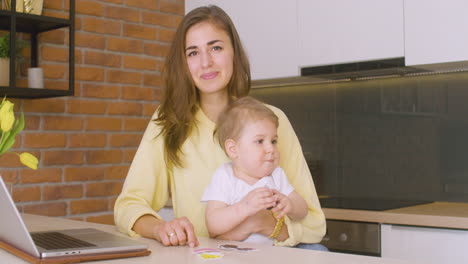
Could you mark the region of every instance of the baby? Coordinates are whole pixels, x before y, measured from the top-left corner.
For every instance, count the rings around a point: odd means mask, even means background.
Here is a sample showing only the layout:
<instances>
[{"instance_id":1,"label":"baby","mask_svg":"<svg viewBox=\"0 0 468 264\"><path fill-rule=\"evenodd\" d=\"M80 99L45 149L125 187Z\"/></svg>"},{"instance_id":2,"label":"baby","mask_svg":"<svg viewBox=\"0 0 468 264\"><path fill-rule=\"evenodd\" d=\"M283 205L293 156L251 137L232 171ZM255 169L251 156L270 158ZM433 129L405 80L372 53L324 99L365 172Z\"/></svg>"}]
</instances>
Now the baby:
<instances>
[{"instance_id":1,"label":"baby","mask_svg":"<svg viewBox=\"0 0 468 264\"><path fill-rule=\"evenodd\" d=\"M211 237L216 237L231 231L249 217L263 210L270 209L279 222L286 214L293 221L300 221L307 215L308 209L307 205L303 198L297 193L289 182L283 170L278 166L280 157L277 143L278 139L277 131L278 125L278 118L271 109L262 103L250 97L244 97L231 103L219 117L214 134L231 161L220 166L214 173L210 184L206 189L201 201L207 202L206 213L206 224ZM276 227L274 232L268 237L258 234L252 234L243 242L265 243L272 244L279 232Z\"/></svg>"}]
</instances>

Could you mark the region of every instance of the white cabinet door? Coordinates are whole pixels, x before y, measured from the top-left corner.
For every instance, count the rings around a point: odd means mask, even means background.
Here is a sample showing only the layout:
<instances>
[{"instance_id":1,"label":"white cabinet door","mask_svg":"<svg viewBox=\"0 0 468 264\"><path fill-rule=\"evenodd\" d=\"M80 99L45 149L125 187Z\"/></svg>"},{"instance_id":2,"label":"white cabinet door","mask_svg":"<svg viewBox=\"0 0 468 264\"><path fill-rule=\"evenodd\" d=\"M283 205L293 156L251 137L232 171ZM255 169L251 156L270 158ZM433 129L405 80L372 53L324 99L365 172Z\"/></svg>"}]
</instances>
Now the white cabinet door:
<instances>
[{"instance_id":1,"label":"white cabinet door","mask_svg":"<svg viewBox=\"0 0 468 264\"><path fill-rule=\"evenodd\" d=\"M248 54L251 66L252 80L286 77L299 76L298 59L299 51L297 17L296 19L297 5L296 0L288 1L278 0L190 0L185 2L186 13L197 7L209 4L215 4L224 9L232 19Z\"/></svg>"},{"instance_id":2,"label":"white cabinet door","mask_svg":"<svg viewBox=\"0 0 468 264\"><path fill-rule=\"evenodd\" d=\"M464 230L460 230L433 228L413 227L383 224L381 226L381 247L382 257L416 261L421 261L421 263L433 264L450 263L467 263L468 259L468 231Z\"/></svg>"},{"instance_id":3,"label":"white cabinet door","mask_svg":"<svg viewBox=\"0 0 468 264\"><path fill-rule=\"evenodd\" d=\"M405 50L406 64L411 65L439 63L468 60L468 1L464 0L405 0L404 6L405 20Z\"/></svg>"},{"instance_id":4,"label":"white cabinet door","mask_svg":"<svg viewBox=\"0 0 468 264\"><path fill-rule=\"evenodd\" d=\"M300 66L313 66L381 59L404 57L404 33L403 0L327 0L298 0L298 9L299 31L301 46Z\"/></svg>"}]
</instances>

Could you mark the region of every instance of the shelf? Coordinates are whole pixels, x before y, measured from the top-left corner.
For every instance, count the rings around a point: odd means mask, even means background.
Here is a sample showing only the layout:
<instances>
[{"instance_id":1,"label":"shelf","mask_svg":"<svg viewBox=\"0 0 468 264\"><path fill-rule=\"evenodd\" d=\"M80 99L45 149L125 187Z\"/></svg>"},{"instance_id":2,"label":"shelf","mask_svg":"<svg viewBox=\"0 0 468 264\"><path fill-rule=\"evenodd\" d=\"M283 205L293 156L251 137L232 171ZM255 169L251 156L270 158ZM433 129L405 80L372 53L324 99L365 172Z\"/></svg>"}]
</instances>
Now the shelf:
<instances>
[{"instance_id":1,"label":"shelf","mask_svg":"<svg viewBox=\"0 0 468 264\"><path fill-rule=\"evenodd\" d=\"M40 67L41 63L39 60L39 35L44 32L64 28L69 28L68 40L69 60L68 64L69 68L68 77L68 86L67 90L62 90L42 88L41 89L17 87L17 71L14 66L16 63L16 54L10 54L10 63L9 86L0 86L0 97L7 96L11 98L41 98L65 96L74 96L74 43L75 27L74 23L75 19L75 0L69 0L70 9L68 11L68 19L59 18L47 16L30 14L8 10L0 10L0 30L8 31L14 36L17 32L30 34L31 52L29 67ZM10 38L10 45L12 50L15 50L16 45L16 38Z\"/></svg>"},{"instance_id":2,"label":"shelf","mask_svg":"<svg viewBox=\"0 0 468 264\"><path fill-rule=\"evenodd\" d=\"M16 32L35 33L43 32L61 28L66 27L70 27L71 23L69 19L63 19L38 15L29 14L17 12L16 15ZM10 11L0 10L0 29L5 30L10 30L11 24L11 20L12 12Z\"/></svg>"},{"instance_id":3,"label":"shelf","mask_svg":"<svg viewBox=\"0 0 468 264\"><path fill-rule=\"evenodd\" d=\"M1 86L0 87L0 93L1 95L5 95L9 98L26 98L30 99L45 98L53 97L68 96L73 95L73 91L68 90L46 89L40 88L42 89L34 88L12 88Z\"/></svg>"}]
</instances>

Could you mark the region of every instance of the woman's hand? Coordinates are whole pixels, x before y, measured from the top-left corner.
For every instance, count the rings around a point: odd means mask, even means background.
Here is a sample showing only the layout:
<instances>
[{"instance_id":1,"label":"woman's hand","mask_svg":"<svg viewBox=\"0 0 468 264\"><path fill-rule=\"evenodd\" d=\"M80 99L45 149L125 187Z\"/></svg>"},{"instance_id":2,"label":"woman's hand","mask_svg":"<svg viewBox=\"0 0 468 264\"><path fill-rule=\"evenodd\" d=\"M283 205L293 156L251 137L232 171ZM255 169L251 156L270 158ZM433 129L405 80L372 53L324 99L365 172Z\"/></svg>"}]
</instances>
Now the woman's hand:
<instances>
[{"instance_id":1,"label":"woman's hand","mask_svg":"<svg viewBox=\"0 0 468 264\"><path fill-rule=\"evenodd\" d=\"M192 247L198 246L199 243L194 231L194 228L190 221L185 217L181 217L172 220L168 222L162 222L154 227L154 238L160 242L165 246L184 246L188 244L191 248Z\"/></svg>"},{"instance_id":2,"label":"woman's hand","mask_svg":"<svg viewBox=\"0 0 468 264\"><path fill-rule=\"evenodd\" d=\"M152 215L144 215L137 220L133 226L133 230L137 233L147 238L151 238L157 240L165 246L183 246L188 244L191 247L195 247L199 245L199 242L195 234L193 224L185 217L177 218L172 220L168 222L158 219Z\"/></svg>"}]
</instances>

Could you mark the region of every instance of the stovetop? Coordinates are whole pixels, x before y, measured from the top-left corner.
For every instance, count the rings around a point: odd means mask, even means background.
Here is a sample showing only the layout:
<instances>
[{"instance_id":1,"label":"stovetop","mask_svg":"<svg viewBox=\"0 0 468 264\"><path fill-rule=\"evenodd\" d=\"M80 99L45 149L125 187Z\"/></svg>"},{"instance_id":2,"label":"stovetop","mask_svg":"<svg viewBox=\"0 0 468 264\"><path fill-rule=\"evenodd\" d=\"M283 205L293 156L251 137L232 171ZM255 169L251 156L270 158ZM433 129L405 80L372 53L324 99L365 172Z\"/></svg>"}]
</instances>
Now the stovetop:
<instances>
[{"instance_id":1,"label":"stovetop","mask_svg":"<svg viewBox=\"0 0 468 264\"><path fill-rule=\"evenodd\" d=\"M325 198L319 198L321 206L325 208L353 209L358 210L365 210L380 211L400 208L418 205L430 203L433 201L409 200L392 199L378 198L371 198L349 197L327 197Z\"/></svg>"}]
</instances>

